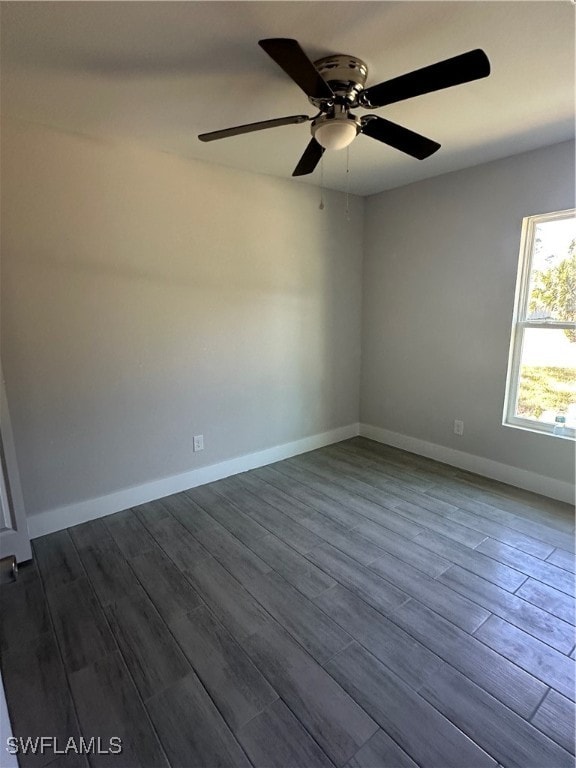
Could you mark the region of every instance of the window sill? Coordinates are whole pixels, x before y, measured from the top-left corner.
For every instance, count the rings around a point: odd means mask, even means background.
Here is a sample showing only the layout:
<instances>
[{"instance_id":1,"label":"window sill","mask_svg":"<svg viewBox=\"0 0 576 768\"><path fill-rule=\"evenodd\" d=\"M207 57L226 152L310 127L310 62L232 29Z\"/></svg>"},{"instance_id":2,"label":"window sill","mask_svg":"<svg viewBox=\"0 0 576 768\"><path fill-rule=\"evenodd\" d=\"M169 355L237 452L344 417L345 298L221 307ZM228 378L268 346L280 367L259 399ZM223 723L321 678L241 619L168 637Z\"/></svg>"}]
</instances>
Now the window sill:
<instances>
[{"instance_id":1,"label":"window sill","mask_svg":"<svg viewBox=\"0 0 576 768\"><path fill-rule=\"evenodd\" d=\"M570 434L562 435L553 434L553 428L548 429L544 428L539 428L525 424L513 423L505 421L501 423L504 427L516 429L536 434L552 437L557 439L570 441L572 442L576 441L576 431L572 429Z\"/></svg>"}]
</instances>

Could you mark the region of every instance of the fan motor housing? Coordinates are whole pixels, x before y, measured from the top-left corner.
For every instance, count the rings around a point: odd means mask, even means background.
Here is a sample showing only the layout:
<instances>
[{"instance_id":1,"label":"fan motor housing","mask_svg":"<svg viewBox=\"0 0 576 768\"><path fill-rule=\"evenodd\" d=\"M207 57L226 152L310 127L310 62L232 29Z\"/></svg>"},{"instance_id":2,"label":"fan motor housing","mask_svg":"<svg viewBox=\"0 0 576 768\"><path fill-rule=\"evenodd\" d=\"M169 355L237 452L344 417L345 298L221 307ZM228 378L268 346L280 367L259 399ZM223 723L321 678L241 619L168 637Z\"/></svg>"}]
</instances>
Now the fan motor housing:
<instances>
[{"instance_id":1,"label":"fan motor housing","mask_svg":"<svg viewBox=\"0 0 576 768\"><path fill-rule=\"evenodd\" d=\"M364 61L354 56L346 54L334 54L314 61L314 66L322 77L330 86L336 95L351 105L357 104L357 100L360 93L364 88L368 74L368 68ZM309 98L311 102L317 106L321 106L318 99Z\"/></svg>"}]
</instances>

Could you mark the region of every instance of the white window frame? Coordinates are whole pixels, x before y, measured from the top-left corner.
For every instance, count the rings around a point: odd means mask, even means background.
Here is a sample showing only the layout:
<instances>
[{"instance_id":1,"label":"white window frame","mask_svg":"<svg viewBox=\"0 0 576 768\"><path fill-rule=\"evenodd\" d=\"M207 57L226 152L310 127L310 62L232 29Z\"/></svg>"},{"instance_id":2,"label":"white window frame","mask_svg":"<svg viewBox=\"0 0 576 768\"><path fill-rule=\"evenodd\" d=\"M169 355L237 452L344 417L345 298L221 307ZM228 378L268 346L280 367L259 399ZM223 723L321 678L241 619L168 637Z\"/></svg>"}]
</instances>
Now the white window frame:
<instances>
[{"instance_id":1,"label":"white window frame","mask_svg":"<svg viewBox=\"0 0 576 768\"><path fill-rule=\"evenodd\" d=\"M576 208L526 217L523 221L512 327L504 408L503 425L551 435L564 439L575 440L576 430L567 427L564 435L553 435L554 425L520 417L515 415L515 408L517 400L520 375L520 366L524 332L526 328L546 329L576 329L576 323L545 320L527 320L528 312L529 293L535 230L537 225L546 222L563 219L576 215Z\"/></svg>"}]
</instances>

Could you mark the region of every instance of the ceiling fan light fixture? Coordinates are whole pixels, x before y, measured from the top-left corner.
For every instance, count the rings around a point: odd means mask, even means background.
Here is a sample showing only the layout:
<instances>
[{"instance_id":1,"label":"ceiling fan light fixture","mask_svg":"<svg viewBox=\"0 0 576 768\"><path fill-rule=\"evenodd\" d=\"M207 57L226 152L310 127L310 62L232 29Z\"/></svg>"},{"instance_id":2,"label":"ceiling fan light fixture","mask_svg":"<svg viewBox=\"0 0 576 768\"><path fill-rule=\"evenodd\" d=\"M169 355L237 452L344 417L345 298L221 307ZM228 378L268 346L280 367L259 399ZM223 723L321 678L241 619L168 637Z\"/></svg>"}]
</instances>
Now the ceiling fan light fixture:
<instances>
[{"instance_id":1,"label":"ceiling fan light fixture","mask_svg":"<svg viewBox=\"0 0 576 768\"><path fill-rule=\"evenodd\" d=\"M361 60L348 54L333 54L312 62L296 40L288 38L271 38L258 41L259 45L307 96L309 100L319 111L315 117L297 115L236 126L226 129L202 134L197 138L206 142L275 127L312 121L311 130L312 136L292 175L301 176L312 173L322 158L325 149L342 149L349 146L359 133L383 143L419 160L424 160L440 148L440 144L399 125L376 115L357 117L349 110L358 108L374 109L418 96L487 77L490 73L490 62L482 49L475 49L369 87L365 88L369 67Z\"/></svg>"},{"instance_id":2,"label":"ceiling fan light fixture","mask_svg":"<svg viewBox=\"0 0 576 768\"><path fill-rule=\"evenodd\" d=\"M318 143L326 149L337 150L347 147L353 141L357 134L357 127L354 121L348 120L332 120L323 122L316 127L314 132L314 136Z\"/></svg>"}]
</instances>

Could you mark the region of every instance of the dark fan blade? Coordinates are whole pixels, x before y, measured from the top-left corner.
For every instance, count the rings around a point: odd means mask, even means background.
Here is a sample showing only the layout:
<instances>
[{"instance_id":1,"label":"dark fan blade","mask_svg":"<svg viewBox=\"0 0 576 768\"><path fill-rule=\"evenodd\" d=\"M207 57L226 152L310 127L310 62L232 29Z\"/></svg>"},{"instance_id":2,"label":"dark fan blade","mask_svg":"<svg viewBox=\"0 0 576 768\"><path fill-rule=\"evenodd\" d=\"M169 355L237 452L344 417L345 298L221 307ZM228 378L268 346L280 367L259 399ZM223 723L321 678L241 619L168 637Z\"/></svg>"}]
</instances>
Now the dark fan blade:
<instances>
[{"instance_id":1,"label":"dark fan blade","mask_svg":"<svg viewBox=\"0 0 576 768\"><path fill-rule=\"evenodd\" d=\"M371 87L362 92L362 102L364 106L374 108L380 107L427 93L439 90L488 76L490 72L490 63L485 53L481 49L477 49L437 63Z\"/></svg>"},{"instance_id":2,"label":"dark fan blade","mask_svg":"<svg viewBox=\"0 0 576 768\"><path fill-rule=\"evenodd\" d=\"M321 158L325 150L314 138L312 138L291 176L301 176L309 174L313 172Z\"/></svg>"},{"instance_id":3,"label":"dark fan blade","mask_svg":"<svg viewBox=\"0 0 576 768\"><path fill-rule=\"evenodd\" d=\"M198 137L202 142L207 142L242 134L281 126L306 122L311 118L305 115L291 116L253 123L243 125L199 135Z\"/></svg>"},{"instance_id":4,"label":"dark fan blade","mask_svg":"<svg viewBox=\"0 0 576 768\"><path fill-rule=\"evenodd\" d=\"M266 52L294 81L309 97L321 99L334 97L334 93L326 82L320 75L297 41L292 39L276 38L260 40L259 44Z\"/></svg>"},{"instance_id":5,"label":"dark fan blade","mask_svg":"<svg viewBox=\"0 0 576 768\"><path fill-rule=\"evenodd\" d=\"M377 116L368 116L363 118L361 132L372 138L376 139L420 160L427 158L439 149L441 145L408 129Z\"/></svg>"}]
</instances>

